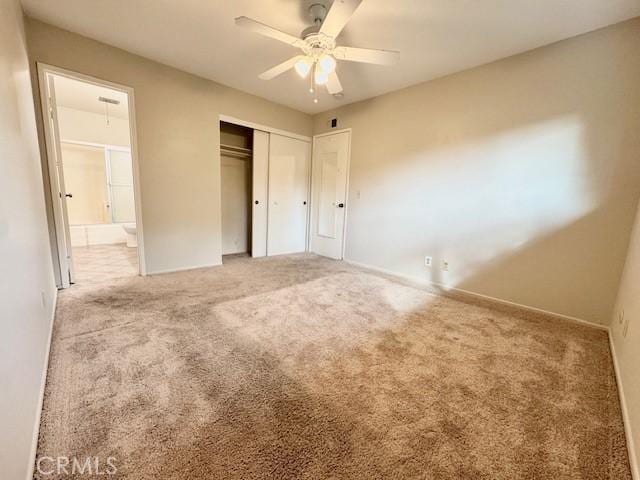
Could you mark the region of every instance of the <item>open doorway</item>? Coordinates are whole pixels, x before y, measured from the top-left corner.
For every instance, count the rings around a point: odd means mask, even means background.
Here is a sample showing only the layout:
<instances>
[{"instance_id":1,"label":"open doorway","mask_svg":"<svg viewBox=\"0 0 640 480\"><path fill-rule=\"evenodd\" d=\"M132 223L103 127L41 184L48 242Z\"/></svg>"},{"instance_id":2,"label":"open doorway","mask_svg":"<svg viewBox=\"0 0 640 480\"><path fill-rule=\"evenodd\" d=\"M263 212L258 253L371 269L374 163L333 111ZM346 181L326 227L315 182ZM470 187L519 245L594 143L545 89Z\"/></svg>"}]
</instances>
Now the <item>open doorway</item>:
<instances>
[{"instance_id":1,"label":"open doorway","mask_svg":"<svg viewBox=\"0 0 640 480\"><path fill-rule=\"evenodd\" d=\"M252 245L252 189L253 167L253 129L225 122L220 122L221 207L222 217L222 247L223 263L235 258L250 256Z\"/></svg>"},{"instance_id":2,"label":"open doorway","mask_svg":"<svg viewBox=\"0 0 640 480\"><path fill-rule=\"evenodd\" d=\"M49 179L52 195L56 244L60 275L59 286L65 288L72 284L103 283L113 279L144 274L138 184L132 116L132 91L127 88L39 64L39 71L43 110L49 113L45 121Z\"/></svg>"}]
</instances>

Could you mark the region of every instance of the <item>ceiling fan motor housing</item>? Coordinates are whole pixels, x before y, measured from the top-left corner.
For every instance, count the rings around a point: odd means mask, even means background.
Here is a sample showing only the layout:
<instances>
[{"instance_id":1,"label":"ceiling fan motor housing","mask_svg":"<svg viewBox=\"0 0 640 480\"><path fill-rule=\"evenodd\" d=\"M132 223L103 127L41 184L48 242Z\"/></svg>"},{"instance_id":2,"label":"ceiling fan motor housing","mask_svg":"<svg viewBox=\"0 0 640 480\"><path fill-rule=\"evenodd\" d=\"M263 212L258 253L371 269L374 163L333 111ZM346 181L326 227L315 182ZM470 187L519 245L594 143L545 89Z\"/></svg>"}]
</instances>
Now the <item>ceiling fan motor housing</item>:
<instances>
[{"instance_id":1,"label":"ceiling fan motor housing","mask_svg":"<svg viewBox=\"0 0 640 480\"><path fill-rule=\"evenodd\" d=\"M327 7L321 3L314 3L309 6L309 16L313 23L313 25L304 29L301 34L301 38L305 40L310 45L315 45L320 46L321 43L325 43L318 37L320 29L327 15Z\"/></svg>"},{"instance_id":2,"label":"ceiling fan motor housing","mask_svg":"<svg viewBox=\"0 0 640 480\"><path fill-rule=\"evenodd\" d=\"M335 47L335 40L331 37L317 31L315 27L309 27L316 30L316 31L312 31L305 35L308 29L303 32L303 37L305 41L306 45L302 47L304 54L316 58L326 53L331 53Z\"/></svg>"}]
</instances>

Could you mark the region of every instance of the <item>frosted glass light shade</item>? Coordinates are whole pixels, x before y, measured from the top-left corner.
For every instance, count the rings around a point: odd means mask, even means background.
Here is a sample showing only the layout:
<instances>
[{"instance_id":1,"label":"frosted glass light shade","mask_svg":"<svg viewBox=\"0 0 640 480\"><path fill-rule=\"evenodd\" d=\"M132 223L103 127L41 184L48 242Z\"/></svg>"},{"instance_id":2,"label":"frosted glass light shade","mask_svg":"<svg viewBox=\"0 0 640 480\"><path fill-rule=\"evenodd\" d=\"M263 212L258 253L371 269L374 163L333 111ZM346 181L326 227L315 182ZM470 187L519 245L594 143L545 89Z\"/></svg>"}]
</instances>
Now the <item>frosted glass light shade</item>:
<instances>
[{"instance_id":1,"label":"frosted glass light shade","mask_svg":"<svg viewBox=\"0 0 640 480\"><path fill-rule=\"evenodd\" d=\"M318 68L316 68L315 75L315 83L318 85L323 85L327 83L329 78L327 73L322 70Z\"/></svg>"},{"instance_id":2,"label":"frosted glass light shade","mask_svg":"<svg viewBox=\"0 0 640 480\"><path fill-rule=\"evenodd\" d=\"M294 67L297 73L303 78L307 76L311 70L313 63L308 57L304 57L299 60L295 63Z\"/></svg>"},{"instance_id":3,"label":"frosted glass light shade","mask_svg":"<svg viewBox=\"0 0 640 480\"><path fill-rule=\"evenodd\" d=\"M331 55L325 54L319 58L318 64L321 70L327 74L331 73L335 70L336 66L336 61Z\"/></svg>"}]
</instances>

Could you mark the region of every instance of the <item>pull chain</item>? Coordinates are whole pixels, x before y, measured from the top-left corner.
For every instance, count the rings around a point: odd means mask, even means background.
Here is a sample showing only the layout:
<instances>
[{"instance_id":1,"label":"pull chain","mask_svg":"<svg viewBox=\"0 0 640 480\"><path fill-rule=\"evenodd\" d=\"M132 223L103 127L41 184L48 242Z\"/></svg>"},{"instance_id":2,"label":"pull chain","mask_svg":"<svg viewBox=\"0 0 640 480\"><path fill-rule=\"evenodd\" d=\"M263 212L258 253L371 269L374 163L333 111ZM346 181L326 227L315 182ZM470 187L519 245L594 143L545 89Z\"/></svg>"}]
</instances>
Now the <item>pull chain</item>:
<instances>
[{"instance_id":1,"label":"pull chain","mask_svg":"<svg viewBox=\"0 0 640 480\"><path fill-rule=\"evenodd\" d=\"M318 89L315 80L317 66L317 62L314 62L312 74L311 79L311 85L310 92L314 94L314 103L318 104L318 95L317 91Z\"/></svg>"}]
</instances>

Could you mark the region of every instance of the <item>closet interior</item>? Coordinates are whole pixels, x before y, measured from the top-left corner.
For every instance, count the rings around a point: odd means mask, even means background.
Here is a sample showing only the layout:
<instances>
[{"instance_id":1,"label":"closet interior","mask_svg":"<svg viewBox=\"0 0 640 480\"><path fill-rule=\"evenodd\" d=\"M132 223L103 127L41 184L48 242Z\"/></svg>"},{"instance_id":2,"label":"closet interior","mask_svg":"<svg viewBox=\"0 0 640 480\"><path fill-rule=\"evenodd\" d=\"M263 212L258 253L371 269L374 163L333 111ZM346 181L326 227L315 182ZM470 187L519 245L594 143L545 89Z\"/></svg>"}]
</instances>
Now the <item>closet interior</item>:
<instances>
[{"instance_id":1,"label":"closet interior","mask_svg":"<svg viewBox=\"0 0 640 480\"><path fill-rule=\"evenodd\" d=\"M221 122L220 127L221 194L222 220L222 255L251 254L251 220L253 149L253 131L248 128L228 123Z\"/></svg>"}]
</instances>

